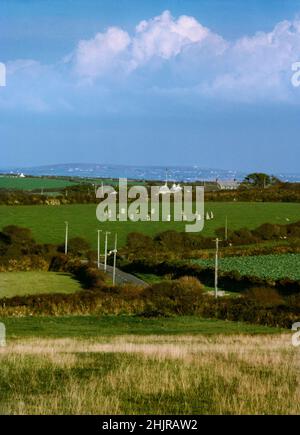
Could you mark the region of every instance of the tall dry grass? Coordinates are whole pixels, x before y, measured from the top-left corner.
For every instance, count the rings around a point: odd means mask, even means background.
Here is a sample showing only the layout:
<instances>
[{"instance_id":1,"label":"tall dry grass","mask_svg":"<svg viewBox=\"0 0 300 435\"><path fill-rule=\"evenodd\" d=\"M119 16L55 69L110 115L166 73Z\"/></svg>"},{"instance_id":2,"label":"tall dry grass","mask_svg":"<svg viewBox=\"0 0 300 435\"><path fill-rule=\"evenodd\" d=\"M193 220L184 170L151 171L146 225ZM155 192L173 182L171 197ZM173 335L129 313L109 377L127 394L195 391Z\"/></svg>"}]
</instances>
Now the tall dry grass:
<instances>
[{"instance_id":1,"label":"tall dry grass","mask_svg":"<svg viewBox=\"0 0 300 435\"><path fill-rule=\"evenodd\" d=\"M300 393L298 377L300 365L300 349L292 347L289 335L258 336L233 335L229 336L123 336L86 341L74 339L33 339L12 342L0 352L1 375L0 380L0 410L2 414L91 414L146 413L253 414L298 414L300 410Z\"/></svg>"}]
</instances>

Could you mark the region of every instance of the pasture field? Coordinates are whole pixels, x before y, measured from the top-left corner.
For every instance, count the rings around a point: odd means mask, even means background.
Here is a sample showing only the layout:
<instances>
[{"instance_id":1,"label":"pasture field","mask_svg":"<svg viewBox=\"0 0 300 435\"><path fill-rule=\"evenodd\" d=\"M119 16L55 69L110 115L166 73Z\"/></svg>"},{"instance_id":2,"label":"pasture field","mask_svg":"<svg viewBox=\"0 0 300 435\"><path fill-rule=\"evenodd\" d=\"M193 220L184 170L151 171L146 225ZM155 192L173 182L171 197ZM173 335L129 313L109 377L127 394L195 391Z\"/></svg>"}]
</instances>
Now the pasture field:
<instances>
[{"instance_id":1,"label":"pasture field","mask_svg":"<svg viewBox=\"0 0 300 435\"><path fill-rule=\"evenodd\" d=\"M13 189L30 191L40 189L60 189L69 186L77 184L75 182L64 179L58 179L60 178L54 179L45 177L31 178L32 177L21 178L17 177L0 175L0 188L9 189Z\"/></svg>"},{"instance_id":2,"label":"pasture field","mask_svg":"<svg viewBox=\"0 0 300 435\"><path fill-rule=\"evenodd\" d=\"M255 276L266 279L270 279L274 280L284 278L289 278L293 280L300 280L300 254L283 254L279 255L264 255L240 257L235 257L219 258L219 269L222 271L237 271L242 275ZM193 262L201 266L214 268L214 260L208 260L201 259L193 261Z\"/></svg>"},{"instance_id":3,"label":"pasture field","mask_svg":"<svg viewBox=\"0 0 300 435\"><path fill-rule=\"evenodd\" d=\"M253 327L249 325L187 317L166 319L141 319L123 317L111 318L32 318L28 319L18 318L4 319L8 330L7 346L0 348L1 382L0 414L232 414L296 414L300 413L299 364L299 350L291 345L291 336L273 328Z\"/></svg>"},{"instance_id":4,"label":"pasture field","mask_svg":"<svg viewBox=\"0 0 300 435\"><path fill-rule=\"evenodd\" d=\"M0 272L0 298L34 294L51 293L72 293L81 289L80 284L69 275L64 273L49 272L37 271L30 271L26 272Z\"/></svg>"},{"instance_id":5,"label":"pasture field","mask_svg":"<svg viewBox=\"0 0 300 435\"><path fill-rule=\"evenodd\" d=\"M64 242L65 221L69 221L69 237L81 236L91 242L92 246L96 248L97 239L96 230L100 229L118 233L119 247L125 244L127 234L131 232L141 232L152 236L162 231L171 230L184 231L185 222L109 222L101 223L96 220L96 204L76 204L72 205L50 206L39 205L29 206L0 206L0 228L10 224L31 228L34 236L38 242L53 243L60 243ZM202 235L213 236L215 229L224 226L226 215L228 220L229 229L238 229L243 227L254 228L265 222L284 224L300 219L300 203L284 203L222 202L207 202L205 206L207 211L213 211L215 219L206 221ZM112 249L113 237L110 237L109 244Z\"/></svg>"},{"instance_id":6,"label":"pasture field","mask_svg":"<svg viewBox=\"0 0 300 435\"><path fill-rule=\"evenodd\" d=\"M204 319L197 316L177 316L165 318L145 318L134 316L125 315L117 316L113 315L99 316L74 316L54 317L5 317L0 320L6 324L8 339L31 338L77 338L83 339L90 338L97 339L100 337L112 337L122 335L174 335L189 334L187 335L201 334L209 336L216 334L276 334L284 332L283 329L230 321Z\"/></svg>"},{"instance_id":7,"label":"pasture field","mask_svg":"<svg viewBox=\"0 0 300 435\"><path fill-rule=\"evenodd\" d=\"M36 190L41 189L61 189L70 186L85 183L83 184L92 183L101 186L102 181L106 185L117 186L119 182L118 180L103 179L81 178L76 178L69 180L65 178L33 177L27 176L24 178L15 176L3 175L0 174L0 189L14 189L28 191ZM146 183L142 181L128 181L128 186L135 185L143 185Z\"/></svg>"},{"instance_id":8,"label":"pasture field","mask_svg":"<svg viewBox=\"0 0 300 435\"><path fill-rule=\"evenodd\" d=\"M83 180L87 182L95 184L100 187L101 185L102 182L104 186L106 185L115 187L119 186L119 179L99 178L84 178ZM143 186L147 183L145 181L141 180L129 180L128 178L127 183L127 185L130 186Z\"/></svg>"}]
</instances>

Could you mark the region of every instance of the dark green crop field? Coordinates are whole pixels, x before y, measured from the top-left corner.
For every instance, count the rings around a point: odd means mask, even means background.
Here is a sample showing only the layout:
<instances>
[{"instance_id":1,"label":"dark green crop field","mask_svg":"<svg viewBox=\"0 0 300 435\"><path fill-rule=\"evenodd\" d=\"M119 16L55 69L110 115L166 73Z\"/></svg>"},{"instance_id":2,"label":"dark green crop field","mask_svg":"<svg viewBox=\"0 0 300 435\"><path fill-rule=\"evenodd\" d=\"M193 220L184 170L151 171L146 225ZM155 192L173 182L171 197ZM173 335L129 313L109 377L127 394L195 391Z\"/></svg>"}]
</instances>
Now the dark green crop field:
<instances>
[{"instance_id":1,"label":"dark green crop field","mask_svg":"<svg viewBox=\"0 0 300 435\"><path fill-rule=\"evenodd\" d=\"M300 280L300 254L288 254L274 255L265 255L219 258L219 269L222 271L238 271L241 275L254 276L266 279L272 279L274 280L284 278L289 278L293 280ZM214 260L208 260L200 259L195 261L195 263L201 266L214 268Z\"/></svg>"}]
</instances>

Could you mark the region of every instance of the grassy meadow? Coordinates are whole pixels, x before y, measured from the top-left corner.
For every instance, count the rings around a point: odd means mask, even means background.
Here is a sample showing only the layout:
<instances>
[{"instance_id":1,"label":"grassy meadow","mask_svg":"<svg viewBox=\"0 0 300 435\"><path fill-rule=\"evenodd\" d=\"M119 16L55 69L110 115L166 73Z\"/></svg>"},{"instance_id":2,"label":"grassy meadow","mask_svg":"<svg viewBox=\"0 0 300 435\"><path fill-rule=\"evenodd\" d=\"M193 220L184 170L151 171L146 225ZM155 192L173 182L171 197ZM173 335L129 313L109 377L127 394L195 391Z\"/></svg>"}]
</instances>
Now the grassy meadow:
<instances>
[{"instance_id":1,"label":"grassy meadow","mask_svg":"<svg viewBox=\"0 0 300 435\"><path fill-rule=\"evenodd\" d=\"M11 176L0 175L0 189L13 189L29 191L40 189L59 189L76 184L75 182L64 179L54 178L45 178L41 177L33 178L30 177L22 178Z\"/></svg>"},{"instance_id":2,"label":"grassy meadow","mask_svg":"<svg viewBox=\"0 0 300 435\"><path fill-rule=\"evenodd\" d=\"M180 335L165 334L100 336L83 340L79 338L20 338L8 341L8 346L0 349L1 376L0 381L0 414L300 414L299 366L299 349L292 347L289 334L258 335L236 334L189 335L188 330L182 330Z\"/></svg>"},{"instance_id":3,"label":"grassy meadow","mask_svg":"<svg viewBox=\"0 0 300 435\"><path fill-rule=\"evenodd\" d=\"M27 176L24 178L15 176L5 175L0 175L0 189L8 189L30 191L43 189L47 190L48 189L62 189L66 187L72 186L84 183L93 183L101 187L101 183L102 183L114 186L118 185L118 180L102 179L83 178L79 178L69 179L65 178L35 177L31 177ZM143 185L146 184L142 181L129 181L128 185Z\"/></svg>"},{"instance_id":4,"label":"grassy meadow","mask_svg":"<svg viewBox=\"0 0 300 435\"><path fill-rule=\"evenodd\" d=\"M34 236L38 242L53 243L60 243L64 242L65 221L69 222L70 237L81 236L91 242L92 246L96 248L97 239L96 230L101 229L118 233L119 246L125 245L127 233L138 231L152 236L162 231L171 230L184 231L185 222L109 222L101 223L96 220L96 204L75 204L73 205L51 206L0 206L0 228L11 224L31 228ZM300 203L263 203L209 202L205 204L206 211L213 211L215 219L206 222L202 235L213 236L216 229L225 225L225 218L227 215L229 229L238 229L243 227L254 228L265 222L284 224L300 219ZM113 242L112 237L109 242L111 248Z\"/></svg>"},{"instance_id":5,"label":"grassy meadow","mask_svg":"<svg viewBox=\"0 0 300 435\"><path fill-rule=\"evenodd\" d=\"M21 338L66 338L97 339L105 337L112 337L120 335L137 335L141 336L156 335L171 335L175 336L184 334L193 335L201 334L208 336L218 334L228 335L237 334L274 334L283 333L284 329L274 328L266 326L254 325L241 322L235 322L212 319L204 319L197 316L178 316L163 318L144 318L135 316L121 315L94 316L90 315L86 316L73 316L55 317L7 317L0 319L6 326L8 340L13 340Z\"/></svg>"},{"instance_id":6,"label":"grassy meadow","mask_svg":"<svg viewBox=\"0 0 300 435\"><path fill-rule=\"evenodd\" d=\"M65 273L48 272L38 271L28 271L24 272L0 272L0 298L34 294L51 293L72 293L81 289L80 284L69 275Z\"/></svg>"}]
</instances>

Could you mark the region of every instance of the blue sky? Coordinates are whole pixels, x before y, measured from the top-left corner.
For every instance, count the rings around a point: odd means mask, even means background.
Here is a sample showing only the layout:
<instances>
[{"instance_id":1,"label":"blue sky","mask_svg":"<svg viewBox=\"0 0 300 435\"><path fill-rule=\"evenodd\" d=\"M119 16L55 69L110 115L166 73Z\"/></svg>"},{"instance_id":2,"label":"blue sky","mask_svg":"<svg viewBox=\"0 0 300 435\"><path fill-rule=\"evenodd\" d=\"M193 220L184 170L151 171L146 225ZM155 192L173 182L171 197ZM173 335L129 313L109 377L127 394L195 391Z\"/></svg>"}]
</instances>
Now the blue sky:
<instances>
[{"instance_id":1,"label":"blue sky","mask_svg":"<svg viewBox=\"0 0 300 435\"><path fill-rule=\"evenodd\" d=\"M129 164L191 165L248 171L263 170L270 172L299 172L300 151L300 88L291 86L292 64L300 60L300 1L180 0L159 1L113 0L0 0L0 60L7 66L7 87L0 87L0 111L1 167L17 165L27 166L68 162L83 162Z\"/></svg>"}]
</instances>

